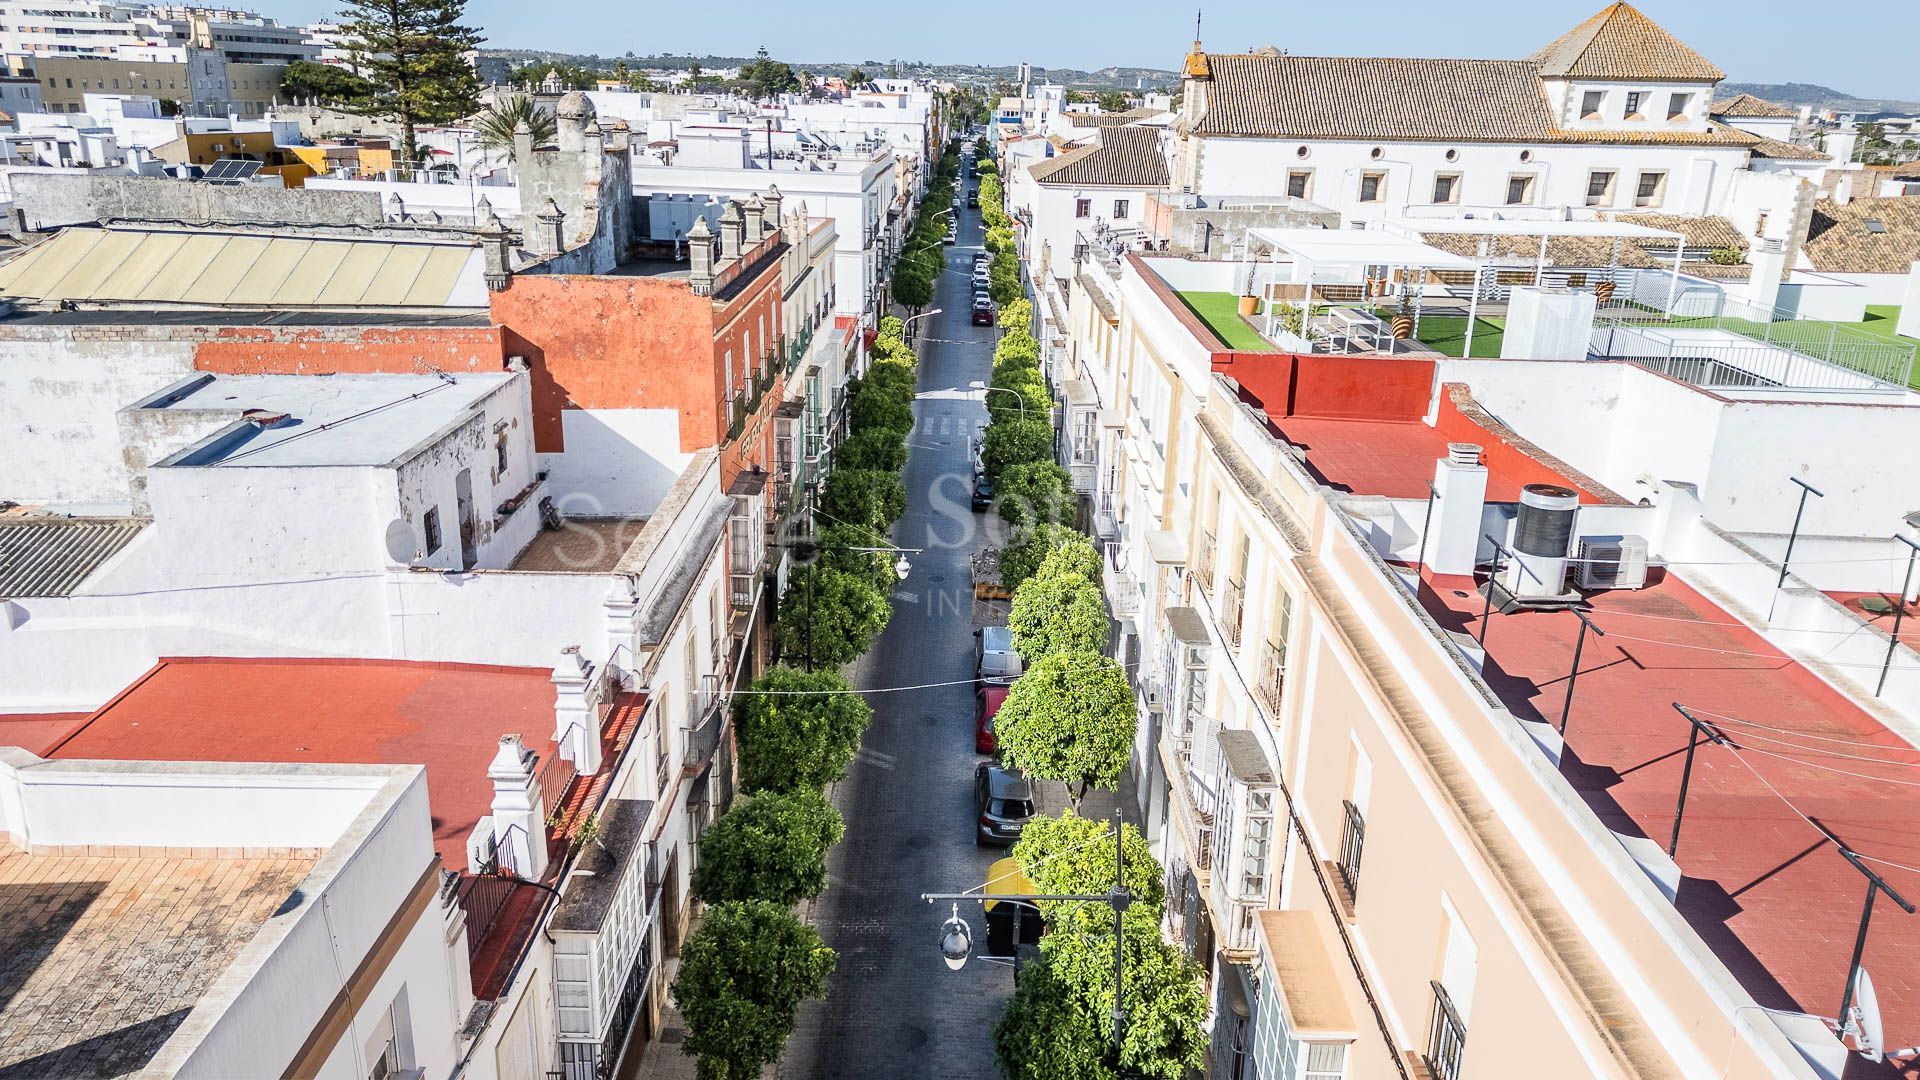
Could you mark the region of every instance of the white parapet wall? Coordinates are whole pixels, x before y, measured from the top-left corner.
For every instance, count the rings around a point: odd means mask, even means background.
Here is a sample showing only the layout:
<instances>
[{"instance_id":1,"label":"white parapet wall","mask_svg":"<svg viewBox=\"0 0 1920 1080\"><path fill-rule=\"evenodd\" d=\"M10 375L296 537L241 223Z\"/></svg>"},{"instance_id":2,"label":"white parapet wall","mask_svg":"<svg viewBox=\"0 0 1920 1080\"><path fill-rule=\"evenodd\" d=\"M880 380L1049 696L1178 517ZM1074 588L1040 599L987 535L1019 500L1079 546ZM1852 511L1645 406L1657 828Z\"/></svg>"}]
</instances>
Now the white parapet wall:
<instances>
[{"instance_id":1,"label":"white parapet wall","mask_svg":"<svg viewBox=\"0 0 1920 1080\"><path fill-rule=\"evenodd\" d=\"M1596 310L1595 295L1589 291L1571 291L1522 287L1513 289L1501 349L1501 359L1537 359L1560 360L1586 358Z\"/></svg>"}]
</instances>

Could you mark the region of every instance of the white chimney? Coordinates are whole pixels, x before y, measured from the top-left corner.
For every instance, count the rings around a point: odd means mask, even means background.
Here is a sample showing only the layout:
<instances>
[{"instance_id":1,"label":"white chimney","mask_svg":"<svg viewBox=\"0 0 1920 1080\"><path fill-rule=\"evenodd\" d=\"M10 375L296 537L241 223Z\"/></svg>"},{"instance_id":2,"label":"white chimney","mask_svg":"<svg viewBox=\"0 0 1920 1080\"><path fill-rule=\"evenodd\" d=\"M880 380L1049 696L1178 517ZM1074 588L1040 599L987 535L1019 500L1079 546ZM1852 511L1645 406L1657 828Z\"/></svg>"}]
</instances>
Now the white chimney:
<instances>
[{"instance_id":1,"label":"white chimney","mask_svg":"<svg viewBox=\"0 0 1920 1080\"><path fill-rule=\"evenodd\" d=\"M500 867L526 879L541 880L547 865L547 840L544 806L536 774L537 756L524 746L518 734L502 735L496 756L490 764L487 775L495 787L491 806L497 859Z\"/></svg>"},{"instance_id":2,"label":"white chimney","mask_svg":"<svg viewBox=\"0 0 1920 1080\"><path fill-rule=\"evenodd\" d=\"M1770 311L1778 306L1778 294L1786 269L1786 246L1783 240L1759 237L1747 255L1751 271L1746 287L1746 297L1751 304L1763 311Z\"/></svg>"},{"instance_id":3,"label":"white chimney","mask_svg":"<svg viewBox=\"0 0 1920 1080\"><path fill-rule=\"evenodd\" d=\"M562 658L552 671L551 680L556 689L554 741L560 754L573 762L580 774L596 774L601 764L601 742L598 671L594 665L586 660L575 646L563 651Z\"/></svg>"},{"instance_id":4,"label":"white chimney","mask_svg":"<svg viewBox=\"0 0 1920 1080\"><path fill-rule=\"evenodd\" d=\"M1437 460L1433 484L1433 510L1425 545L1426 565L1434 574L1469 575L1473 573L1482 536L1482 520L1489 471L1480 463L1481 447L1471 443L1449 443L1449 457Z\"/></svg>"},{"instance_id":5,"label":"white chimney","mask_svg":"<svg viewBox=\"0 0 1920 1080\"><path fill-rule=\"evenodd\" d=\"M1850 203L1853 193L1853 177L1849 175L1843 175L1836 179L1831 200L1837 205L1844 206Z\"/></svg>"}]
</instances>

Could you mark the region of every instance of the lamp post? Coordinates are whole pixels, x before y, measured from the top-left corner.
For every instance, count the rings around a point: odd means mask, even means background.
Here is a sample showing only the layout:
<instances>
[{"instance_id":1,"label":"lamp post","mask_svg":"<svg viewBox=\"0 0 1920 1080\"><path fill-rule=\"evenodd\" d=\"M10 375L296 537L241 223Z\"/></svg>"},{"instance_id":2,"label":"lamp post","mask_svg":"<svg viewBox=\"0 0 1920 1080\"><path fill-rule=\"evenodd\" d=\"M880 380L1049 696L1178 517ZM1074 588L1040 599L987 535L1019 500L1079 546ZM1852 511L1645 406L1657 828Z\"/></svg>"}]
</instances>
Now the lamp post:
<instances>
[{"instance_id":1,"label":"lamp post","mask_svg":"<svg viewBox=\"0 0 1920 1080\"><path fill-rule=\"evenodd\" d=\"M907 336L907 332L906 328L914 322L920 319L927 318L942 313L943 309L939 308L934 308L927 311L911 316L903 321L902 328L902 334L903 338Z\"/></svg>"},{"instance_id":2,"label":"lamp post","mask_svg":"<svg viewBox=\"0 0 1920 1080\"><path fill-rule=\"evenodd\" d=\"M1014 395L1018 404L1020 418L1025 419L1024 405L1025 405L1024 395L1010 388L1006 388L991 386L980 380L974 380L970 385L970 389L979 390L985 393L1000 392Z\"/></svg>"},{"instance_id":3,"label":"lamp post","mask_svg":"<svg viewBox=\"0 0 1920 1080\"><path fill-rule=\"evenodd\" d=\"M942 958L950 970L958 971L963 967L972 950L972 935L969 925L958 915L957 904L962 901L984 903L988 900L1031 903L1043 901L1107 903L1114 912L1114 961L1113 1050L1117 1064L1123 1043L1124 1007L1124 915L1135 899L1124 883L1124 854L1121 816L1116 810L1112 819L1116 861L1114 885L1109 892L1101 894L995 894L991 897L978 893L925 893L921 898L931 904L940 901L953 901L953 914L943 924L940 942Z\"/></svg>"}]
</instances>

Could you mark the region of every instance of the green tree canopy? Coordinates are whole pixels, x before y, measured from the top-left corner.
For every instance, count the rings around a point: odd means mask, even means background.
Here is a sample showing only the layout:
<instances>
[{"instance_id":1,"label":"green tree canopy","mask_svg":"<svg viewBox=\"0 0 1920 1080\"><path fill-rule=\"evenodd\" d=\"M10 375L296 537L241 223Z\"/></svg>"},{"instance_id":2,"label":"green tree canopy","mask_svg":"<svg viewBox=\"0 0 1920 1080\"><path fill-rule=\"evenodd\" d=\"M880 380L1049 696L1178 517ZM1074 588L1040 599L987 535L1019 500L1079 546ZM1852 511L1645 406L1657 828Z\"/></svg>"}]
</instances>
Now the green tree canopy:
<instances>
[{"instance_id":1,"label":"green tree canopy","mask_svg":"<svg viewBox=\"0 0 1920 1080\"><path fill-rule=\"evenodd\" d=\"M1053 460L1053 429L1046 417L1030 415L990 424L984 437L981 462L988 478L997 482L1005 468L1022 463Z\"/></svg>"},{"instance_id":2,"label":"green tree canopy","mask_svg":"<svg viewBox=\"0 0 1920 1080\"><path fill-rule=\"evenodd\" d=\"M1132 690L1117 663L1097 653L1065 651L1039 658L1013 686L995 719L996 742L1004 760L1033 777L1064 782L1075 805L1091 787L1115 788L1128 761L1135 732L1136 708Z\"/></svg>"},{"instance_id":3,"label":"green tree canopy","mask_svg":"<svg viewBox=\"0 0 1920 1080\"><path fill-rule=\"evenodd\" d=\"M771 59L765 46L758 48L754 61L743 68L741 75L741 82L750 95L759 100L766 100L785 93L795 92L801 89L801 81L789 64Z\"/></svg>"},{"instance_id":4,"label":"green tree canopy","mask_svg":"<svg viewBox=\"0 0 1920 1080\"><path fill-rule=\"evenodd\" d=\"M1025 329L1031 326L1033 313L1032 301L1023 298L1019 298L1008 303L1001 312L1001 322L1003 326L1015 326L1026 332L1028 337L1031 337L1031 332Z\"/></svg>"},{"instance_id":5,"label":"green tree canopy","mask_svg":"<svg viewBox=\"0 0 1920 1080\"><path fill-rule=\"evenodd\" d=\"M898 472L905 467L908 455L901 433L883 428L871 428L854 434L844 441L836 452L835 460L837 467L859 471L876 470Z\"/></svg>"},{"instance_id":6,"label":"green tree canopy","mask_svg":"<svg viewBox=\"0 0 1920 1080\"><path fill-rule=\"evenodd\" d=\"M927 275L922 265L910 259L902 259L895 269L892 279L892 287L895 301L917 312L934 298L934 286L932 278Z\"/></svg>"},{"instance_id":7,"label":"green tree canopy","mask_svg":"<svg viewBox=\"0 0 1920 1080\"><path fill-rule=\"evenodd\" d=\"M509 85L539 90L550 74L556 75L564 90L590 90L595 88L599 74L587 67L578 64L537 60L511 70L508 77Z\"/></svg>"},{"instance_id":8,"label":"green tree canopy","mask_svg":"<svg viewBox=\"0 0 1920 1080\"><path fill-rule=\"evenodd\" d=\"M1037 524L1021 527L1001 550L1000 571L1002 584L1017 591L1021 585L1059 552L1064 554L1053 564L1064 570L1075 570L1091 580L1098 580L1101 560L1088 538L1074 529L1058 524Z\"/></svg>"},{"instance_id":9,"label":"green tree canopy","mask_svg":"<svg viewBox=\"0 0 1920 1080\"><path fill-rule=\"evenodd\" d=\"M1101 111L1109 113L1118 113L1127 111L1130 107L1127 95L1123 92L1116 90L1108 90L1100 93L1096 99Z\"/></svg>"},{"instance_id":10,"label":"green tree canopy","mask_svg":"<svg viewBox=\"0 0 1920 1080\"><path fill-rule=\"evenodd\" d=\"M758 1080L764 1067L778 1059L794 1025L800 1002L824 994L837 957L813 929L800 922L787 908L767 900L712 904L685 945L680 969L671 990L686 1019L688 1031L682 1050L697 1057L699 1080Z\"/></svg>"},{"instance_id":11,"label":"green tree canopy","mask_svg":"<svg viewBox=\"0 0 1920 1080\"><path fill-rule=\"evenodd\" d=\"M867 527L877 539L866 540L865 547L884 543L885 530L905 511L906 495L901 477L893 471L841 467L835 469L828 475L819 498L818 507L828 522Z\"/></svg>"},{"instance_id":12,"label":"green tree canopy","mask_svg":"<svg viewBox=\"0 0 1920 1080\"><path fill-rule=\"evenodd\" d=\"M336 105L351 112L372 90L367 81L344 67L303 60L289 62L281 71L280 92L297 101Z\"/></svg>"},{"instance_id":13,"label":"green tree canopy","mask_svg":"<svg viewBox=\"0 0 1920 1080\"><path fill-rule=\"evenodd\" d=\"M787 792L821 788L842 776L872 718L871 708L835 671L805 672L783 665L772 668L753 682L747 691L735 694L733 702L742 786L745 791Z\"/></svg>"},{"instance_id":14,"label":"green tree canopy","mask_svg":"<svg viewBox=\"0 0 1920 1080\"><path fill-rule=\"evenodd\" d=\"M465 0L347 0L340 14L340 32L370 88L357 107L366 114L396 121L401 127L402 172L410 172L419 158L416 131L419 124L445 124L473 115L478 109L479 81L463 54L484 42L478 31L461 24Z\"/></svg>"},{"instance_id":15,"label":"green tree canopy","mask_svg":"<svg viewBox=\"0 0 1920 1080\"><path fill-rule=\"evenodd\" d=\"M788 590L781 602L775 628L775 640L782 658L798 664L810 656L815 667L837 668L861 656L886 624L891 610L886 595L876 588L871 577L815 566L801 568L790 576Z\"/></svg>"},{"instance_id":16,"label":"green tree canopy","mask_svg":"<svg viewBox=\"0 0 1920 1080\"><path fill-rule=\"evenodd\" d=\"M896 582L892 556L888 552L856 550L877 547L885 540L870 528L827 521L816 533L818 544L817 563L825 567L855 575L867 581L883 596L890 593Z\"/></svg>"},{"instance_id":17,"label":"green tree canopy","mask_svg":"<svg viewBox=\"0 0 1920 1080\"><path fill-rule=\"evenodd\" d=\"M1078 573L1052 573L1044 569L1025 580L1014 596L1008 621L1016 650L1030 663L1057 652L1098 652L1106 646L1109 635L1108 611L1097 585Z\"/></svg>"},{"instance_id":18,"label":"green tree canopy","mask_svg":"<svg viewBox=\"0 0 1920 1080\"><path fill-rule=\"evenodd\" d=\"M886 374L876 379L877 370L870 369L867 377L858 381L848 400L848 417L852 428L855 432L879 429L895 432L903 436L913 427L912 394L910 387L903 393L899 384L888 385Z\"/></svg>"},{"instance_id":19,"label":"green tree canopy","mask_svg":"<svg viewBox=\"0 0 1920 1080\"><path fill-rule=\"evenodd\" d=\"M844 78L849 87L856 87L865 85L871 82L871 77L862 69L857 67L849 70Z\"/></svg>"},{"instance_id":20,"label":"green tree canopy","mask_svg":"<svg viewBox=\"0 0 1920 1080\"><path fill-rule=\"evenodd\" d=\"M818 789L807 787L789 793L765 792L738 802L701 835L699 864L693 880L693 891L704 903L761 899L789 906L819 893L827 883L826 853L844 834L843 818Z\"/></svg>"},{"instance_id":21,"label":"green tree canopy","mask_svg":"<svg viewBox=\"0 0 1920 1080\"><path fill-rule=\"evenodd\" d=\"M534 147L552 144L557 136L557 120L553 113L538 107L531 94L517 94L503 97L480 114L475 125L478 142L484 148L505 153L510 159L515 157L515 133L521 123L528 125Z\"/></svg>"},{"instance_id":22,"label":"green tree canopy","mask_svg":"<svg viewBox=\"0 0 1920 1080\"><path fill-rule=\"evenodd\" d=\"M1011 852L1039 894L1082 894L1106 893L1113 885L1115 873L1115 848L1110 820L1091 818L1069 812L1056 817L1036 817L1029 822ZM1157 925L1164 902L1164 872L1137 826L1122 824L1120 845L1124 854L1124 884ZM1052 927L1098 934L1112 932L1111 908L1075 902L1040 901L1036 903Z\"/></svg>"},{"instance_id":23,"label":"green tree canopy","mask_svg":"<svg viewBox=\"0 0 1920 1080\"><path fill-rule=\"evenodd\" d=\"M1076 502L1068 473L1050 460L1009 465L1000 475L995 490L997 508L1002 518L1014 526L1035 522L1066 522L1074 516Z\"/></svg>"},{"instance_id":24,"label":"green tree canopy","mask_svg":"<svg viewBox=\"0 0 1920 1080\"><path fill-rule=\"evenodd\" d=\"M1014 255L1009 251L997 255L990 267L989 280L989 292L992 299L998 304L1007 304L1023 296L1018 262Z\"/></svg>"},{"instance_id":25,"label":"green tree canopy","mask_svg":"<svg viewBox=\"0 0 1920 1080\"><path fill-rule=\"evenodd\" d=\"M1050 394L1042 376L1036 367L1018 366L1006 371L996 370L992 385L995 389L1008 392L987 395L986 404L991 420L995 422L1026 416L1045 416L1052 403Z\"/></svg>"}]
</instances>

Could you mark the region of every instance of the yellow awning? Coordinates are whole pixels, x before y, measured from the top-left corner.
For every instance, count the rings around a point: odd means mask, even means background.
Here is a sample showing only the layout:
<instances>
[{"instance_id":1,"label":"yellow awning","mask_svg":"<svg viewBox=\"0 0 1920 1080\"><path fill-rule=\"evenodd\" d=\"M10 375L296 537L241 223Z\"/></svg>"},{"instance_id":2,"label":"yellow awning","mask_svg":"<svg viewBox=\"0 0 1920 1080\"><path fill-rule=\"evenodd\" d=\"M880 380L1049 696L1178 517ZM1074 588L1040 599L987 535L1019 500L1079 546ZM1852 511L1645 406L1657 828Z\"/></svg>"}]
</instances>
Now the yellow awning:
<instances>
[{"instance_id":1,"label":"yellow awning","mask_svg":"<svg viewBox=\"0 0 1920 1080\"><path fill-rule=\"evenodd\" d=\"M1036 890L1016 858L1008 857L997 861L990 867L984 890L986 896L1032 894ZM996 906L996 901L989 900L983 906L988 912Z\"/></svg>"}]
</instances>

